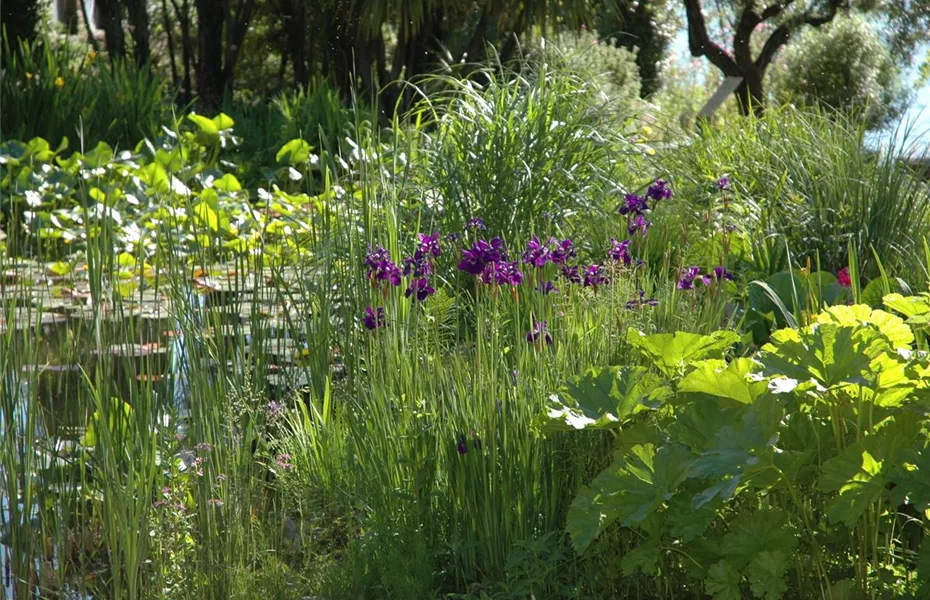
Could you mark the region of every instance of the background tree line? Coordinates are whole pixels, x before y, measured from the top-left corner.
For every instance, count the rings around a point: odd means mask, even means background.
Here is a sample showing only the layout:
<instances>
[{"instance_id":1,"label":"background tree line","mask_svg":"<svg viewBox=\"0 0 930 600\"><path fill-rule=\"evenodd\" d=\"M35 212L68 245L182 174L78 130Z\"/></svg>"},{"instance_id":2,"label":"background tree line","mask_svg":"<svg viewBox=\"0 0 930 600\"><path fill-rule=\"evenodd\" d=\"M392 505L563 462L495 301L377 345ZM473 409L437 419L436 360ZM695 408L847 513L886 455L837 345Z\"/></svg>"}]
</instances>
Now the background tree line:
<instances>
[{"instance_id":1,"label":"background tree line","mask_svg":"<svg viewBox=\"0 0 930 600\"><path fill-rule=\"evenodd\" d=\"M205 109L216 109L236 90L250 89L262 94L287 87L306 88L312 81L327 80L345 95L380 91L381 110L388 115L411 101L410 83L422 75L458 63L478 63L491 57L503 65L520 54L522 40L562 29L594 28L602 39L635 52L643 97L658 91L671 40L679 28L686 30L690 55L703 58L722 75L744 79L735 94L741 113L762 109L771 97L765 88L768 71L778 57L791 61L783 70L795 75L778 77L783 97L803 101L810 95L833 106L860 101L888 106L876 123L893 114L903 94L895 74L915 61L922 43L930 41L930 0L425 0L95 0L110 61L131 60L145 68L155 67L168 74L182 104L195 100ZM1 18L9 37L35 37L43 0L5 0ZM91 31L86 5L79 0L90 44L101 50ZM809 46L812 51L780 52L788 44ZM847 15L868 15L850 26ZM833 26L838 17L846 24ZM819 37L811 32L824 27Z\"/></svg>"}]
</instances>

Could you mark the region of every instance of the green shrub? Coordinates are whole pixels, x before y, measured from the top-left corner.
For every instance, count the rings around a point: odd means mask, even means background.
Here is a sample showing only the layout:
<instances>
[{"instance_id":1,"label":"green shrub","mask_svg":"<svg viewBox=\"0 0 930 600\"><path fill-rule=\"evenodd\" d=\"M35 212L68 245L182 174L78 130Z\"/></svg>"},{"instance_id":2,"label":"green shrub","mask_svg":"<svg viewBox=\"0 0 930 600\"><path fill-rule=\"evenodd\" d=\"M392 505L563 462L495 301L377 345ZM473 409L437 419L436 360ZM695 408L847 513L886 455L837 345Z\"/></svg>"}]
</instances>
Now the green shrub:
<instances>
[{"instance_id":1,"label":"green shrub","mask_svg":"<svg viewBox=\"0 0 930 600\"><path fill-rule=\"evenodd\" d=\"M626 109L632 100L639 97L641 89L641 82L636 60L638 51L620 46L614 38L603 40L598 38L597 32L584 30L577 32L562 32L547 39L537 42L537 46L529 46L528 56L531 60L547 62L552 69L574 74L582 81L587 82L611 101Z\"/></svg>"},{"instance_id":2,"label":"green shrub","mask_svg":"<svg viewBox=\"0 0 930 600\"><path fill-rule=\"evenodd\" d=\"M886 124L901 112L905 95L897 64L871 23L863 15L839 16L826 27L806 30L797 41L787 47L780 68L774 70L773 76L776 92L782 99L808 106L819 106L837 110L861 117L873 128Z\"/></svg>"}]
</instances>

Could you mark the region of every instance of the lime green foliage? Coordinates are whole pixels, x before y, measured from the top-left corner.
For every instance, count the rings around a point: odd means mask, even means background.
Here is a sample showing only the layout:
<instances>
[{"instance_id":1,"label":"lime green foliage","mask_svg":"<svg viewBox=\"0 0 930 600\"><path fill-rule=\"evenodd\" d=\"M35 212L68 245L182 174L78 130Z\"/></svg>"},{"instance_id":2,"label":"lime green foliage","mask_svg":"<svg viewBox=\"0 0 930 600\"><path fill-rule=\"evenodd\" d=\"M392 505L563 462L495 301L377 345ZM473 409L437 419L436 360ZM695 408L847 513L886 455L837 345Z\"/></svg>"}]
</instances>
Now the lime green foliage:
<instances>
[{"instance_id":1,"label":"lime green foliage","mask_svg":"<svg viewBox=\"0 0 930 600\"><path fill-rule=\"evenodd\" d=\"M805 585L843 586L843 582L877 593L917 593L917 585L902 586L876 576L878 571L915 567L916 558L893 531L905 513L925 511L930 501L921 475L928 446L926 416L928 357L913 350L915 336L903 319L865 305L828 307L803 328L776 330L770 342L751 358L705 358L698 351L691 360L674 358L679 369L664 369L657 356L682 357L680 340L671 336L647 336L650 358L663 378L639 390L640 404L631 409L629 399L619 398L624 418L617 419L618 445L613 464L580 490L568 512L567 528L576 550L583 551L614 522L641 532L641 542L624 560L624 569L646 573L680 571L686 579L699 580L712 598L775 598L803 596ZM614 406L594 406L590 393L576 401L590 406L589 420L619 411ZM713 338L694 336L688 347L713 347ZM649 400L653 389L675 390L659 403ZM837 557L846 556L862 567L846 572ZM901 296L888 296L888 304L901 306ZM809 565L795 561L798 551L806 554ZM562 415L551 415L560 424Z\"/></svg>"}]
</instances>

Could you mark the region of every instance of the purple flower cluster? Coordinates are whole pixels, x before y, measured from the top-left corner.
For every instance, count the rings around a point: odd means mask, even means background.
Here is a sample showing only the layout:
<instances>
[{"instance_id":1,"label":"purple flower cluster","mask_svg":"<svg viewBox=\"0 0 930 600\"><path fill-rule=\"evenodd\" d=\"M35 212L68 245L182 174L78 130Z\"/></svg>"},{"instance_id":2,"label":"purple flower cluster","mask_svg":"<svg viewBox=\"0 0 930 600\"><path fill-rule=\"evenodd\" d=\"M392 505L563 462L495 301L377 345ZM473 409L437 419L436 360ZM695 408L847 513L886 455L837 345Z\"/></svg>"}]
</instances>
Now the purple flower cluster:
<instances>
[{"instance_id":1,"label":"purple flower cluster","mask_svg":"<svg viewBox=\"0 0 930 600\"><path fill-rule=\"evenodd\" d=\"M653 183L649 186L645 195L627 194L618 212L622 215L627 216L628 234L632 235L638 232L644 237L652 223L647 219L647 215L653 211L660 200L672 198L672 190L667 182L656 178Z\"/></svg>"},{"instance_id":2,"label":"purple flower cluster","mask_svg":"<svg viewBox=\"0 0 930 600\"><path fill-rule=\"evenodd\" d=\"M689 290L694 289L695 283L702 283L708 286L711 282L711 278L703 275L702 276L700 267L696 266L691 266L682 270L677 285L677 289L682 290Z\"/></svg>"},{"instance_id":3,"label":"purple flower cluster","mask_svg":"<svg viewBox=\"0 0 930 600\"><path fill-rule=\"evenodd\" d=\"M363 323L366 328L373 331L374 330L385 327L386 323L383 308L379 307L375 309L369 306L366 309L363 319Z\"/></svg>"},{"instance_id":4,"label":"purple flower cluster","mask_svg":"<svg viewBox=\"0 0 930 600\"><path fill-rule=\"evenodd\" d=\"M413 296L416 301L422 302L435 293L435 289L429 285L427 278L421 277L412 280L405 292L405 297L409 297Z\"/></svg>"},{"instance_id":5,"label":"purple flower cluster","mask_svg":"<svg viewBox=\"0 0 930 600\"><path fill-rule=\"evenodd\" d=\"M560 289L556 287L552 281L542 281L537 288L538 291L544 295L552 293L558 293Z\"/></svg>"},{"instance_id":6,"label":"purple flower cluster","mask_svg":"<svg viewBox=\"0 0 930 600\"><path fill-rule=\"evenodd\" d=\"M373 250L369 245L369 251L365 258L365 263L368 267L367 277L373 284L377 281L385 282L395 286L401 285L401 270L391 259L390 253L380 246Z\"/></svg>"},{"instance_id":7,"label":"purple flower cluster","mask_svg":"<svg viewBox=\"0 0 930 600\"><path fill-rule=\"evenodd\" d=\"M522 284L523 279L523 273L519 270L517 262L509 262L505 260L487 263L479 278L484 284L491 285L510 285L514 286Z\"/></svg>"},{"instance_id":8,"label":"purple flower cluster","mask_svg":"<svg viewBox=\"0 0 930 600\"><path fill-rule=\"evenodd\" d=\"M730 179L726 176L722 176L716 181L714 186L715 190L720 191L726 191L730 190Z\"/></svg>"},{"instance_id":9,"label":"purple flower cluster","mask_svg":"<svg viewBox=\"0 0 930 600\"><path fill-rule=\"evenodd\" d=\"M503 241L500 237L495 237L490 242L480 239L474 243L472 247L462 251L462 259L458 265L458 269L465 272L479 277L481 282L490 285L519 285L523 280L523 276L516 261L509 260Z\"/></svg>"},{"instance_id":10,"label":"purple flower cluster","mask_svg":"<svg viewBox=\"0 0 930 600\"><path fill-rule=\"evenodd\" d=\"M695 284L702 284L709 287L713 282L732 281L734 276L725 266L721 265L716 267L712 271L712 275L702 275L700 267L696 266L689 267L682 270L677 285L677 289L682 290L689 290L694 289Z\"/></svg>"},{"instance_id":11,"label":"purple flower cluster","mask_svg":"<svg viewBox=\"0 0 930 600\"><path fill-rule=\"evenodd\" d=\"M467 440L465 435L459 435L456 447L457 452L460 456L464 456L468 450ZM472 445L475 450L481 450L482 444L480 439L473 430L469 430L467 437L472 441Z\"/></svg>"},{"instance_id":12,"label":"purple flower cluster","mask_svg":"<svg viewBox=\"0 0 930 600\"><path fill-rule=\"evenodd\" d=\"M441 247L439 243L439 233L434 231L432 235L417 233L418 241L418 247L414 256L414 260L421 260L426 257L438 258L441 254Z\"/></svg>"},{"instance_id":13,"label":"purple flower cluster","mask_svg":"<svg viewBox=\"0 0 930 600\"><path fill-rule=\"evenodd\" d=\"M721 265L714 268L713 270L715 278L719 281L726 280L732 281L734 279L734 275L725 268L727 267Z\"/></svg>"},{"instance_id":14,"label":"purple flower cluster","mask_svg":"<svg viewBox=\"0 0 930 600\"><path fill-rule=\"evenodd\" d=\"M471 248L463 250L462 255L462 259L458 266L458 269L473 275L480 275L488 264L505 260L507 255L504 246L503 239L496 237L489 242L481 239L474 243Z\"/></svg>"},{"instance_id":15,"label":"purple flower cluster","mask_svg":"<svg viewBox=\"0 0 930 600\"><path fill-rule=\"evenodd\" d=\"M596 291L599 286L608 284L609 280L602 265L594 263L585 269L583 275L583 287L594 287Z\"/></svg>"},{"instance_id":16,"label":"purple flower cluster","mask_svg":"<svg viewBox=\"0 0 930 600\"><path fill-rule=\"evenodd\" d=\"M433 261L441 255L441 249L438 232L434 232L430 235L418 233L418 246L413 256L404 259L404 275L413 276L405 292L405 297L412 298L421 303L435 293L435 289L430 285L426 276L433 272Z\"/></svg>"},{"instance_id":17,"label":"purple flower cluster","mask_svg":"<svg viewBox=\"0 0 930 600\"><path fill-rule=\"evenodd\" d=\"M534 266L537 268L543 268L547 263L560 264L564 264L576 255L571 239L567 239L560 241L551 236L547 242L541 242L535 234L527 244L527 248L523 255L523 263Z\"/></svg>"},{"instance_id":18,"label":"purple flower cluster","mask_svg":"<svg viewBox=\"0 0 930 600\"><path fill-rule=\"evenodd\" d=\"M583 280L581 275L579 273L579 267L576 265L563 265L561 272L562 277L566 279L570 283L577 284L581 284Z\"/></svg>"}]
</instances>

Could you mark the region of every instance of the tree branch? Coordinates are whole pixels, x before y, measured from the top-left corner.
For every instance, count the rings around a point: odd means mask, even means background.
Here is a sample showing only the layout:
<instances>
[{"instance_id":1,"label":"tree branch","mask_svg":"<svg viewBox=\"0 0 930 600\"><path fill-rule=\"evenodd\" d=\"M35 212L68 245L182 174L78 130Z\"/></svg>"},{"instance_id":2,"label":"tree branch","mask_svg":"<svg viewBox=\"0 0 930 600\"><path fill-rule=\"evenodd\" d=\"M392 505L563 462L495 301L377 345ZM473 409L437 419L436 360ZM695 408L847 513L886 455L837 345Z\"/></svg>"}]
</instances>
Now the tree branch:
<instances>
[{"instance_id":1,"label":"tree branch","mask_svg":"<svg viewBox=\"0 0 930 600\"><path fill-rule=\"evenodd\" d=\"M688 25L689 50L694 57L705 57L727 76L740 76L739 70L735 61L724 49L710 39L707 30L706 23L699 0L684 0Z\"/></svg>"},{"instance_id":2,"label":"tree branch","mask_svg":"<svg viewBox=\"0 0 930 600\"><path fill-rule=\"evenodd\" d=\"M766 41L760 53L755 62L757 68L764 72L771 63L779 49L786 44L795 31L806 25L814 27L819 27L832 21L835 17L839 9L846 6L845 0L830 0L826 13L817 14L810 12L806 12L793 19L788 20L777 28Z\"/></svg>"}]
</instances>

